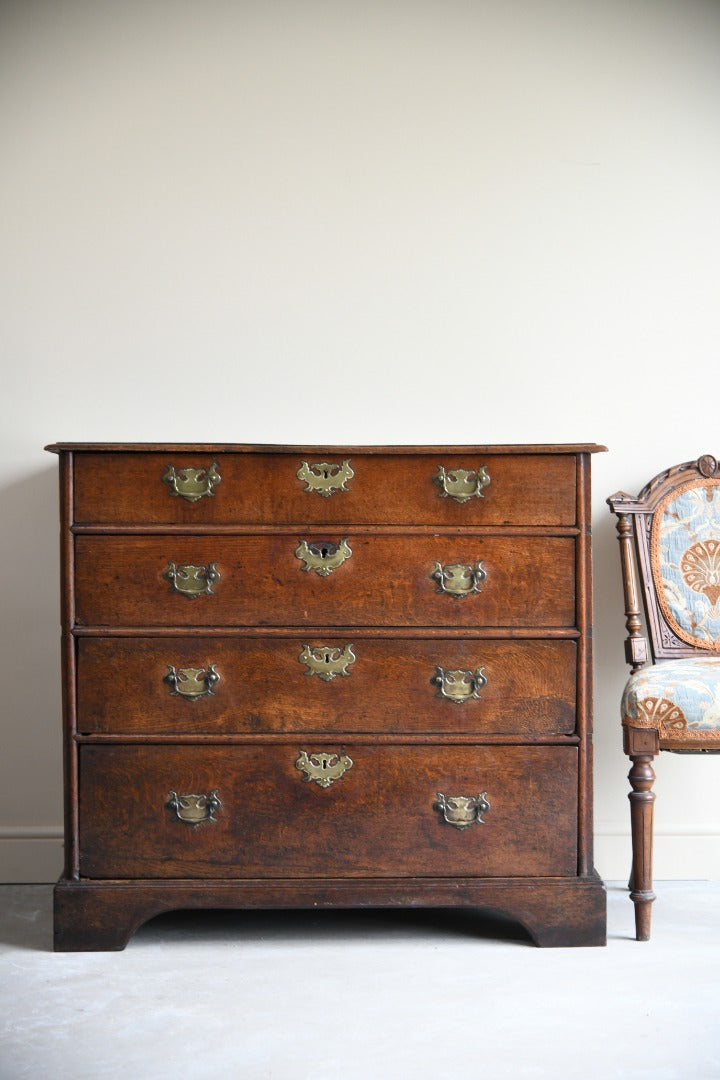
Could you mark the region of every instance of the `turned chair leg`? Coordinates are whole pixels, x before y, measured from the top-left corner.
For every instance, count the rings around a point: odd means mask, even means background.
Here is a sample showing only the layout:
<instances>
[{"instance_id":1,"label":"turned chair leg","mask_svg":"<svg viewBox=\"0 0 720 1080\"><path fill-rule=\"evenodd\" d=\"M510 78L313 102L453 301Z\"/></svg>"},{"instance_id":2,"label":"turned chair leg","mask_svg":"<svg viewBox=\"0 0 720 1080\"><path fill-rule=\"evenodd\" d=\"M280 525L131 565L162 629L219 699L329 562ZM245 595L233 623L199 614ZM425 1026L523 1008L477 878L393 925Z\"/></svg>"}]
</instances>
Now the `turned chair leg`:
<instances>
[{"instance_id":1,"label":"turned chair leg","mask_svg":"<svg viewBox=\"0 0 720 1080\"><path fill-rule=\"evenodd\" d=\"M645 941L650 940L651 918L651 906L655 898L652 886L653 824L655 794L652 790L655 774L652 767L653 753L631 754L632 767L628 776L632 789L630 793L633 861L630 879L630 898L635 906L636 940Z\"/></svg>"}]
</instances>

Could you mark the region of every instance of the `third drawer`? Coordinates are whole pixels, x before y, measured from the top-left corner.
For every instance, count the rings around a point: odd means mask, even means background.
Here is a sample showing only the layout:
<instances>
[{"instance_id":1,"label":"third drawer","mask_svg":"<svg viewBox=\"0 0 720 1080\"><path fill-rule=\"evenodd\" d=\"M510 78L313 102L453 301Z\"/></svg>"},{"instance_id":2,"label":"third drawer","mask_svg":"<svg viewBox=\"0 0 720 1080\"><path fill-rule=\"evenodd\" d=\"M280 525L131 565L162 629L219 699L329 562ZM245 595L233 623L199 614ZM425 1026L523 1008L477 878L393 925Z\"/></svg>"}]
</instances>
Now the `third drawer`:
<instances>
[{"instance_id":1,"label":"third drawer","mask_svg":"<svg viewBox=\"0 0 720 1080\"><path fill-rule=\"evenodd\" d=\"M79 641L78 672L78 730L82 733L209 734L300 731L407 732L544 735L575 732L576 644L571 640L416 639L355 637L310 633L305 637L228 637L86 638Z\"/></svg>"}]
</instances>

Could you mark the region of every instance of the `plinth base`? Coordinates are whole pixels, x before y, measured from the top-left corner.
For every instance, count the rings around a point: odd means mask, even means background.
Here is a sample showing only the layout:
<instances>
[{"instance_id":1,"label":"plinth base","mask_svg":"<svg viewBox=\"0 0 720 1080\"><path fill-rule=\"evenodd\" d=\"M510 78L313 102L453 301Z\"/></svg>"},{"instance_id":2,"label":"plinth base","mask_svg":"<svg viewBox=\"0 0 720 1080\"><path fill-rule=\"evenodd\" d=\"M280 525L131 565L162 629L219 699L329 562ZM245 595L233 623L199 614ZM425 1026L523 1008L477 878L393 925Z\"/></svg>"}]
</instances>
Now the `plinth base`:
<instances>
[{"instance_id":1,"label":"plinth base","mask_svg":"<svg viewBox=\"0 0 720 1080\"><path fill-rule=\"evenodd\" d=\"M502 879L449 879L311 880L307 879L220 881L60 880L55 889L55 951L95 951L122 950L140 925L163 912L186 909L375 908L422 907L472 907L505 915L523 925L539 947L600 946L606 943L606 894L600 878L594 875L584 878Z\"/></svg>"}]
</instances>

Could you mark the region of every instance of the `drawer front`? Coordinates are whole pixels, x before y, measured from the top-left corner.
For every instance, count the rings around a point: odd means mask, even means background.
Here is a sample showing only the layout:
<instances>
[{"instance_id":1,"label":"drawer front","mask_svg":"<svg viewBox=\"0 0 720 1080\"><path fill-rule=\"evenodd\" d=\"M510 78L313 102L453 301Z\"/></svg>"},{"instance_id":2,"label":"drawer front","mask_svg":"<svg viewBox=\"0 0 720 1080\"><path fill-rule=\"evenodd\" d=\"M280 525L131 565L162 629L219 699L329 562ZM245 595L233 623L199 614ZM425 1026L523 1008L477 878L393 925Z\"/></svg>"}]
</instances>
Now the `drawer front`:
<instances>
[{"instance_id":1,"label":"drawer front","mask_svg":"<svg viewBox=\"0 0 720 1080\"><path fill-rule=\"evenodd\" d=\"M367 746L292 742L280 745L219 747L177 746L82 747L80 757L80 808L81 876L92 878L215 878L333 876L552 876L576 874L577 751L571 747ZM295 767L302 750L309 755L342 751L346 772L324 788ZM486 795L491 808L463 829L447 823L444 815L457 816L450 801L441 811L438 792L449 800ZM190 796L208 797L214 793L221 805L212 812L213 819L191 825L181 818L206 816L209 808ZM465 821L473 821L472 807L468 807Z\"/></svg>"},{"instance_id":2,"label":"drawer front","mask_svg":"<svg viewBox=\"0 0 720 1080\"><path fill-rule=\"evenodd\" d=\"M332 535L330 548L327 536L307 533L299 540L297 535L223 536L80 536L76 538L76 621L80 626L253 626L412 626L571 627L575 621L575 541L569 537L460 535L454 536ZM477 591L459 597L441 589L457 587L457 566L467 566L469 583L479 562L483 565ZM323 552L330 552L330 560L345 559L328 572ZM306 558L321 563L322 574L307 568ZM447 576L442 586L434 575Z\"/></svg>"},{"instance_id":3,"label":"drawer front","mask_svg":"<svg viewBox=\"0 0 720 1080\"><path fill-rule=\"evenodd\" d=\"M223 524L362 523L470 525L474 524L573 525L576 513L576 460L574 454L476 455L471 447L465 455L316 455L246 453L170 455L166 453L79 453L75 455L74 516L76 523L141 524Z\"/></svg>"},{"instance_id":4,"label":"drawer front","mask_svg":"<svg viewBox=\"0 0 720 1080\"><path fill-rule=\"evenodd\" d=\"M365 732L553 734L569 734L575 730L576 647L574 641L518 641L439 639L383 639L311 634L306 638L217 637L119 638L87 638L79 641L78 670L78 727L81 733L177 734L283 732Z\"/></svg>"}]
</instances>

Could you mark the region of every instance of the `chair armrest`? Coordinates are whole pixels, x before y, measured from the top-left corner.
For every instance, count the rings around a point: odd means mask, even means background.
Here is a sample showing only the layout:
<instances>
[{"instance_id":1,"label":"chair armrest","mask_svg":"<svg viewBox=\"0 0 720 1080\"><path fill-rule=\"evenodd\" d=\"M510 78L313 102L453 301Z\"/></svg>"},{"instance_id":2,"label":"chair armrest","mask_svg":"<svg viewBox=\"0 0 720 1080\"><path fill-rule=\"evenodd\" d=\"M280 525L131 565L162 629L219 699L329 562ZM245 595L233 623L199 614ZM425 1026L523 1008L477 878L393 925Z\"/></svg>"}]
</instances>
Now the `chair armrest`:
<instances>
[{"instance_id":1,"label":"chair armrest","mask_svg":"<svg viewBox=\"0 0 720 1080\"><path fill-rule=\"evenodd\" d=\"M637 570L634 553L633 534L633 523L631 515L620 510L623 500L616 495L607 500L618 519L617 527L620 549L624 596L626 627L628 634L625 644L625 653L626 661L634 671L641 667L649 659L647 639L642 632L642 621L640 611Z\"/></svg>"}]
</instances>

